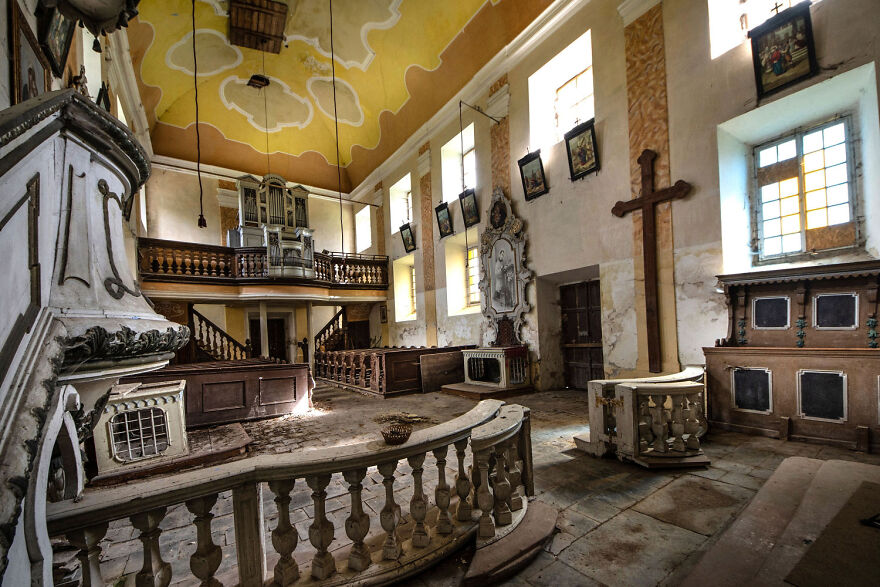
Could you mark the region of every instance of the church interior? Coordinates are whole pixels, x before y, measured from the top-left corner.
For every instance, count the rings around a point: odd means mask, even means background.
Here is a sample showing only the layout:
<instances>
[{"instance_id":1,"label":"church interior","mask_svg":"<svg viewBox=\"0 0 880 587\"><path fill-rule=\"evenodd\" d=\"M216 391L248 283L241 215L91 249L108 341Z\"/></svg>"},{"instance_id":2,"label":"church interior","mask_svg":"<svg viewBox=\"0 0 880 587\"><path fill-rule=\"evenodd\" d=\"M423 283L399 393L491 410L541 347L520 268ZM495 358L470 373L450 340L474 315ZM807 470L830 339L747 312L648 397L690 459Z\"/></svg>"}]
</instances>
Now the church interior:
<instances>
[{"instance_id":1,"label":"church interior","mask_svg":"<svg viewBox=\"0 0 880 587\"><path fill-rule=\"evenodd\" d=\"M522 585L876 585L880 567L880 342L877 329L880 282L880 3L873 0L138 0L0 0L0 300L0 584L5 585Z\"/></svg>"}]
</instances>

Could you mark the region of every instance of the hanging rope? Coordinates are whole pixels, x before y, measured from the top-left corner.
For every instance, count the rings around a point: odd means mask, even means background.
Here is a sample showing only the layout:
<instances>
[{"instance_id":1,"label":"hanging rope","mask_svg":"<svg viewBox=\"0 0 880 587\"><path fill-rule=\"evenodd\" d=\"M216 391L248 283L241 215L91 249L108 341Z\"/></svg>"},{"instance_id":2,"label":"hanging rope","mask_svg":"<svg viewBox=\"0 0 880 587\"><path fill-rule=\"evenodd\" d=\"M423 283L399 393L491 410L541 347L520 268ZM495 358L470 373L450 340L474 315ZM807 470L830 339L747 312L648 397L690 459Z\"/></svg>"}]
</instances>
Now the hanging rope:
<instances>
[{"instance_id":1,"label":"hanging rope","mask_svg":"<svg viewBox=\"0 0 880 587\"><path fill-rule=\"evenodd\" d=\"M267 168L267 175L271 173L269 142L268 115L267 99L268 85L260 89L263 95L264 105L264 117L265 139L266 150ZM262 74L267 80L265 68L265 52L261 50L262 64Z\"/></svg>"},{"instance_id":2,"label":"hanging rope","mask_svg":"<svg viewBox=\"0 0 880 587\"><path fill-rule=\"evenodd\" d=\"M460 141L460 165L461 177L462 193L466 190L467 186L465 184L464 155L463 130L463 126L462 107L463 103L460 99L459 103ZM468 228L466 225L464 232L466 246L465 265L466 273L469 267L469 253L468 232Z\"/></svg>"},{"instance_id":3,"label":"hanging rope","mask_svg":"<svg viewBox=\"0 0 880 587\"><path fill-rule=\"evenodd\" d=\"M203 187L200 166L201 159L200 146L199 111L198 88L198 72L196 48L196 15L195 0L192 0L192 44L194 79L195 109L195 129L196 133L197 167L197 174L199 186L199 203L200 211L198 219L198 226L201 228L207 228L207 223L203 213Z\"/></svg>"},{"instance_id":4,"label":"hanging rope","mask_svg":"<svg viewBox=\"0 0 880 587\"><path fill-rule=\"evenodd\" d=\"M340 224L340 234L341 244L340 251L344 253L344 234L343 211L343 204L341 192L341 176L338 123L336 81L335 70L335 60L333 26L333 15L332 0L329 0L330 24L331 69L332 77L335 136L336 159L337 175L337 187L339 202Z\"/></svg>"}]
</instances>

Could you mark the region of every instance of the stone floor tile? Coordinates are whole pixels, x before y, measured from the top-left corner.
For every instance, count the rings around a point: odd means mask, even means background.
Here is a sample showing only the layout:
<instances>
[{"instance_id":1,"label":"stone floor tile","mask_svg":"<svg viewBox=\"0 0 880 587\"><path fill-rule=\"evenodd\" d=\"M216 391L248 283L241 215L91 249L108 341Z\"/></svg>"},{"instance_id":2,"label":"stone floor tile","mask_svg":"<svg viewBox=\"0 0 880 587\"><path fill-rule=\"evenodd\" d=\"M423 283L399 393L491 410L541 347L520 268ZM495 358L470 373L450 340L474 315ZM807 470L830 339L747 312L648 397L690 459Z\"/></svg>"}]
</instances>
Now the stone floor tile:
<instances>
[{"instance_id":1,"label":"stone floor tile","mask_svg":"<svg viewBox=\"0 0 880 587\"><path fill-rule=\"evenodd\" d=\"M588 496L578 501L570 508L600 523L604 522L621 512L621 510L604 501L600 500L593 496Z\"/></svg>"},{"instance_id":2,"label":"stone floor tile","mask_svg":"<svg viewBox=\"0 0 880 587\"><path fill-rule=\"evenodd\" d=\"M694 532L709 536L726 526L730 519L744 507L755 492L738 486L690 475L685 475L652 494L634 506L634 510L660 520Z\"/></svg>"},{"instance_id":3,"label":"stone floor tile","mask_svg":"<svg viewBox=\"0 0 880 587\"><path fill-rule=\"evenodd\" d=\"M731 460L724 458L726 459L719 459L712 462L711 465L716 468L725 470L729 472L735 472L743 474L747 474L755 467Z\"/></svg>"},{"instance_id":4,"label":"stone floor tile","mask_svg":"<svg viewBox=\"0 0 880 587\"><path fill-rule=\"evenodd\" d=\"M740 473L735 471L731 471L721 478L720 481L731 484L755 490L760 489L764 482L764 479L749 475Z\"/></svg>"},{"instance_id":5,"label":"stone floor tile","mask_svg":"<svg viewBox=\"0 0 880 587\"><path fill-rule=\"evenodd\" d=\"M689 554L704 542L704 536L628 509L577 540L560 554L559 560L592 579L610 585L655 585L676 568ZM565 584L557 582L553 585Z\"/></svg>"},{"instance_id":6,"label":"stone floor tile","mask_svg":"<svg viewBox=\"0 0 880 587\"><path fill-rule=\"evenodd\" d=\"M557 560L536 572L523 574L523 578L531 585L537 587L555 587L570 586L587 587L599 585L601 584L590 577L585 575L561 560Z\"/></svg>"},{"instance_id":7,"label":"stone floor tile","mask_svg":"<svg viewBox=\"0 0 880 587\"><path fill-rule=\"evenodd\" d=\"M710 479L719 479L729 472L726 470L711 466L708 467L688 470L688 474L689 474Z\"/></svg>"}]
</instances>

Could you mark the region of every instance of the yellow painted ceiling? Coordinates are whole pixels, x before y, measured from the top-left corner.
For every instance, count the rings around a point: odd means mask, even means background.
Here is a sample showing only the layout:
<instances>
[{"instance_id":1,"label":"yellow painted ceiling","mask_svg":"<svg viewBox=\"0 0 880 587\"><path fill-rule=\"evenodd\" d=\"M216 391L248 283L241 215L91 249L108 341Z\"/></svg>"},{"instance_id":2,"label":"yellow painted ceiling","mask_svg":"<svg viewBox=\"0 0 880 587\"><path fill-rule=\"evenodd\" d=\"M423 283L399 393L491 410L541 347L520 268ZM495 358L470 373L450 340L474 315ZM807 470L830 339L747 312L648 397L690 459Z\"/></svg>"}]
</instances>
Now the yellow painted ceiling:
<instances>
[{"instance_id":1,"label":"yellow painted ceiling","mask_svg":"<svg viewBox=\"0 0 880 587\"><path fill-rule=\"evenodd\" d=\"M336 0L332 8L340 150L339 161L346 174L345 187L352 188L463 86L474 73L548 5L550 0ZM287 43L278 55L229 45L226 0L199 0L195 2L199 110L203 161L253 173L276 172L298 175L287 179L335 189L336 164L331 73L328 0L290 0L285 34ZM134 62L150 123L155 152L195 160L195 101L192 47L192 3L187 0L151 0L140 4L140 16L129 32ZM263 91L245 86L253 73L265 73L272 81Z\"/></svg>"}]
</instances>

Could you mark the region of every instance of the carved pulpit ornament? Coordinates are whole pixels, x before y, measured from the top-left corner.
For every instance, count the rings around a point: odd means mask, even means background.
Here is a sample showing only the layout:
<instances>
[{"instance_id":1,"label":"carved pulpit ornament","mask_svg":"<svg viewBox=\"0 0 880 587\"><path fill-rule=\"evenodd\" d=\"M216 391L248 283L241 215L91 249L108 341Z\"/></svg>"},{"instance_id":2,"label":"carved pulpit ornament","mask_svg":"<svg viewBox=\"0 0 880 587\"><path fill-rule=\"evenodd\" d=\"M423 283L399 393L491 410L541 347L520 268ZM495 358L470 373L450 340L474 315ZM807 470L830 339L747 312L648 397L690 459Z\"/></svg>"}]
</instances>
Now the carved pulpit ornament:
<instances>
[{"instance_id":1,"label":"carved pulpit ornament","mask_svg":"<svg viewBox=\"0 0 880 587\"><path fill-rule=\"evenodd\" d=\"M614 216L621 217L634 210L642 210L642 224L646 319L649 367L650 373L662 372L659 319L655 205L670 200L682 198L690 192L691 184L679 179L673 186L655 191L653 163L657 155L654 151L645 149L637 160L641 168L642 191L639 197L626 201L618 201L611 210Z\"/></svg>"},{"instance_id":2,"label":"carved pulpit ornament","mask_svg":"<svg viewBox=\"0 0 880 587\"><path fill-rule=\"evenodd\" d=\"M489 222L481 237L480 260L480 286L482 314L486 317L489 340L494 339L492 346L507 346L520 344L519 333L524 321L524 314L529 311L530 305L526 299L526 288L534 273L526 267L526 241L523 222L514 215L510 201L505 197L501 188L496 187L493 192L488 216Z\"/></svg>"}]
</instances>

